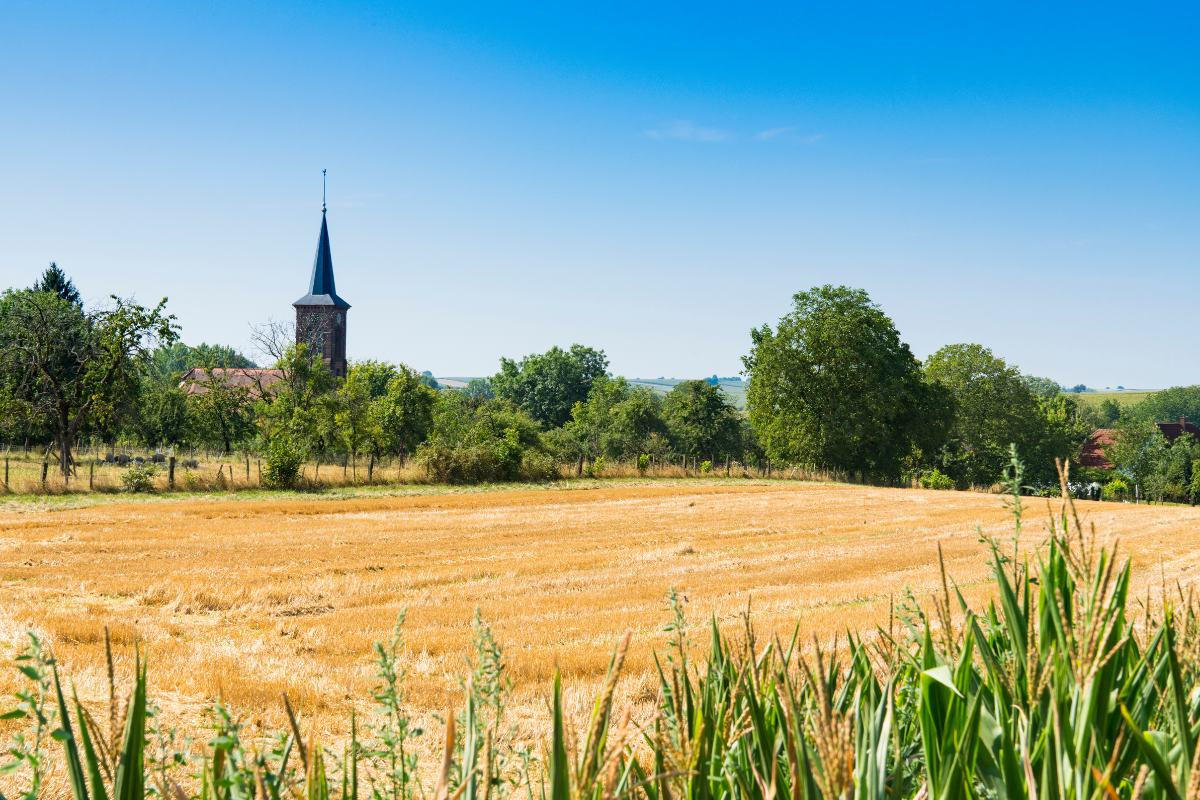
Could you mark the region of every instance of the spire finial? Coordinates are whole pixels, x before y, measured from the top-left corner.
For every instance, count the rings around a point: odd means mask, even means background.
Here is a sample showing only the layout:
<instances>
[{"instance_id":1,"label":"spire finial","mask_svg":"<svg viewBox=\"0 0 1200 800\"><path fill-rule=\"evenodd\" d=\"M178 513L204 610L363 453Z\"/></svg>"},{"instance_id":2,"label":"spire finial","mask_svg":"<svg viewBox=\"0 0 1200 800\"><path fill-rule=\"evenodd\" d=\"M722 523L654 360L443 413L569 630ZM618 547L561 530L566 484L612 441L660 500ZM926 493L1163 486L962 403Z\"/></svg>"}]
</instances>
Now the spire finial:
<instances>
[{"instance_id":1,"label":"spire finial","mask_svg":"<svg viewBox=\"0 0 1200 800\"><path fill-rule=\"evenodd\" d=\"M323 216L326 212L326 175L327 169L322 169L323 179L322 206Z\"/></svg>"}]
</instances>

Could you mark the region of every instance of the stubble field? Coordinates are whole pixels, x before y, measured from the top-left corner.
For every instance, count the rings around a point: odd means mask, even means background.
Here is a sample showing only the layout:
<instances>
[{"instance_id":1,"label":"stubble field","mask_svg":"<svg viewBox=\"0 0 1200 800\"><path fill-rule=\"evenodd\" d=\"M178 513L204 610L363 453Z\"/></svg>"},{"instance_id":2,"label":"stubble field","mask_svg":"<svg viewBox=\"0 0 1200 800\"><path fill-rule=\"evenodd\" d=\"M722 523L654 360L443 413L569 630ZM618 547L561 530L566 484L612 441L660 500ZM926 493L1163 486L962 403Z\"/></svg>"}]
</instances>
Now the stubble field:
<instances>
[{"instance_id":1,"label":"stubble field","mask_svg":"<svg viewBox=\"0 0 1200 800\"><path fill-rule=\"evenodd\" d=\"M407 608L407 695L415 714L428 731L422 749L435 750L441 728L431 717L457 695L476 607L504 647L514 685L511 714L532 739L544 728L546 685L557 663L564 671L568 700L580 709L603 677L612 645L626 626L634 630L634 642L620 691L622 703L650 704L658 692L651 653L665 644L665 594L672 585L684 597L691 622L702 627L711 613L732 628L750 603L759 629L790 634L798 618L803 630L827 634L888 624L890 604L908 586L922 599L941 586L936 544L942 543L948 571L974 604L988 592L986 553L974 526L993 536L1011 537L1011 524L996 495L781 482L739 484L713 481L612 485L586 490L550 490L338 500L222 501L202 500L119 503L50 512L0 512L0 644L10 656L30 627L43 633L85 699L106 696L103 627L112 630L119 664L128 669L135 640L150 660L150 689L169 719L194 728L203 707L219 695L253 724L282 727L281 691L302 704L309 725L327 741L345 735L350 705L366 710L373 681L372 643L388 637L400 609ZM1134 558L1137 593L1200 576L1200 509L1080 502L1077 508L1103 535L1120 535L1122 549ZM1025 544L1031 547L1046 537L1047 500L1029 499ZM12 690L17 682L9 669L0 678L0 690Z\"/></svg>"}]
</instances>

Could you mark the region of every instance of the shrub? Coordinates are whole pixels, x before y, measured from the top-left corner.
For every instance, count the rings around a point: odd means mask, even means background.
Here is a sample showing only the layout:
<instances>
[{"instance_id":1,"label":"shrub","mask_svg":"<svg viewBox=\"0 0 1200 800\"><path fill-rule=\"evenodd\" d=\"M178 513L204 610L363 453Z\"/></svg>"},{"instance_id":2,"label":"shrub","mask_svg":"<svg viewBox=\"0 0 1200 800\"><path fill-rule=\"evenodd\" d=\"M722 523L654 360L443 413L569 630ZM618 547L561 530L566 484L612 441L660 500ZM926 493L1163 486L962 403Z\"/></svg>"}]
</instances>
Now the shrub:
<instances>
[{"instance_id":1,"label":"shrub","mask_svg":"<svg viewBox=\"0 0 1200 800\"><path fill-rule=\"evenodd\" d=\"M701 463L700 469L701 473L707 474L711 472L712 467L712 463L709 459Z\"/></svg>"},{"instance_id":2,"label":"shrub","mask_svg":"<svg viewBox=\"0 0 1200 800\"><path fill-rule=\"evenodd\" d=\"M268 442L265 456L266 464L263 474L263 481L269 488L284 489L293 487L299 476L304 457L303 451L291 437L284 434L278 434Z\"/></svg>"},{"instance_id":3,"label":"shrub","mask_svg":"<svg viewBox=\"0 0 1200 800\"><path fill-rule=\"evenodd\" d=\"M591 462L590 462L585 470L585 475L590 478L594 478L601 477L606 467L606 460L602 457L598 457Z\"/></svg>"},{"instance_id":4,"label":"shrub","mask_svg":"<svg viewBox=\"0 0 1200 800\"><path fill-rule=\"evenodd\" d=\"M650 464L650 456L647 454L642 454L637 457L636 464L639 475L644 475L649 468Z\"/></svg>"},{"instance_id":5,"label":"shrub","mask_svg":"<svg viewBox=\"0 0 1200 800\"><path fill-rule=\"evenodd\" d=\"M534 451L524 453L521 468L521 477L525 480L538 482L556 480L559 476L559 466L557 460L548 454Z\"/></svg>"},{"instance_id":6,"label":"shrub","mask_svg":"<svg viewBox=\"0 0 1200 800\"><path fill-rule=\"evenodd\" d=\"M1110 500L1123 500L1129 491L1128 485L1124 479L1118 477L1111 480L1103 487L1103 497Z\"/></svg>"},{"instance_id":7,"label":"shrub","mask_svg":"<svg viewBox=\"0 0 1200 800\"><path fill-rule=\"evenodd\" d=\"M921 487L925 489L942 490L950 490L954 488L954 483L953 479L936 469L921 475L920 480Z\"/></svg>"},{"instance_id":8,"label":"shrub","mask_svg":"<svg viewBox=\"0 0 1200 800\"><path fill-rule=\"evenodd\" d=\"M1162 486L1160 494L1161 498L1169 502L1186 502L1188 498L1188 493L1186 488L1178 482L1167 482Z\"/></svg>"},{"instance_id":9,"label":"shrub","mask_svg":"<svg viewBox=\"0 0 1200 800\"><path fill-rule=\"evenodd\" d=\"M498 439L493 446L496 467L500 472L499 477L503 480L511 480L518 477L524 454L524 449L520 441L519 432L515 427L507 427L504 432L503 438Z\"/></svg>"},{"instance_id":10,"label":"shrub","mask_svg":"<svg viewBox=\"0 0 1200 800\"><path fill-rule=\"evenodd\" d=\"M153 480L157 472L151 463L132 464L121 473L121 480L124 491L132 493L139 493L152 492L154 488Z\"/></svg>"}]
</instances>

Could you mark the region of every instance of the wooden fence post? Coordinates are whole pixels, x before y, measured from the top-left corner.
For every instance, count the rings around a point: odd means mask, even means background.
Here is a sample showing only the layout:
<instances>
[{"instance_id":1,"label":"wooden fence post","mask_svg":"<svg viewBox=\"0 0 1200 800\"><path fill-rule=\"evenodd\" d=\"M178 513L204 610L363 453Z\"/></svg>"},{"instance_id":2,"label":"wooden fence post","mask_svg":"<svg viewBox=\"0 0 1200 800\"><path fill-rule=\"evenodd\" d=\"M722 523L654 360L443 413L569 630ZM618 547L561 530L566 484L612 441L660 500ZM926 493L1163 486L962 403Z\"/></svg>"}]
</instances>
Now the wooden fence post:
<instances>
[{"instance_id":1,"label":"wooden fence post","mask_svg":"<svg viewBox=\"0 0 1200 800\"><path fill-rule=\"evenodd\" d=\"M48 462L43 461L42 465L41 480L41 485L44 492L46 483L48 470Z\"/></svg>"},{"instance_id":2,"label":"wooden fence post","mask_svg":"<svg viewBox=\"0 0 1200 800\"><path fill-rule=\"evenodd\" d=\"M89 461L89 491L94 491L94 467L95 463L94 459Z\"/></svg>"},{"instance_id":3,"label":"wooden fence post","mask_svg":"<svg viewBox=\"0 0 1200 800\"><path fill-rule=\"evenodd\" d=\"M250 466L249 462L248 451L244 451L245 459L245 465L246 479L247 485L249 485L250 479Z\"/></svg>"},{"instance_id":4,"label":"wooden fence post","mask_svg":"<svg viewBox=\"0 0 1200 800\"><path fill-rule=\"evenodd\" d=\"M175 484L175 469L176 459L174 455L168 457L168 473L169 487L173 489Z\"/></svg>"}]
</instances>

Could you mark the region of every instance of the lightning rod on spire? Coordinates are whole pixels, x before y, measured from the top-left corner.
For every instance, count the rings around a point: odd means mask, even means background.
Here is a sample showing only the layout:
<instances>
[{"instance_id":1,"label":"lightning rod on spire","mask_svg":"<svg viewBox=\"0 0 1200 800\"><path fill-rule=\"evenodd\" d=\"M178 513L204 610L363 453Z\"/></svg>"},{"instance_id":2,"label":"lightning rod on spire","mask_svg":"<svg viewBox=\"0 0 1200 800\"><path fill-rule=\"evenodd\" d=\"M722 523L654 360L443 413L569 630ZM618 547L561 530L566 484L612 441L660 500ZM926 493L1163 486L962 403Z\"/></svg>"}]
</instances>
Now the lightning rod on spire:
<instances>
[{"instance_id":1,"label":"lightning rod on spire","mask_svg":"<svg viewBox=\"0 0 1200 800\"><path fill-rule=\"evenodd\" d=\"M322 211L324 215L326 212L326 175L327 169L322 169L323 179L322 202Z\"/></svg>"}]
</instances>

